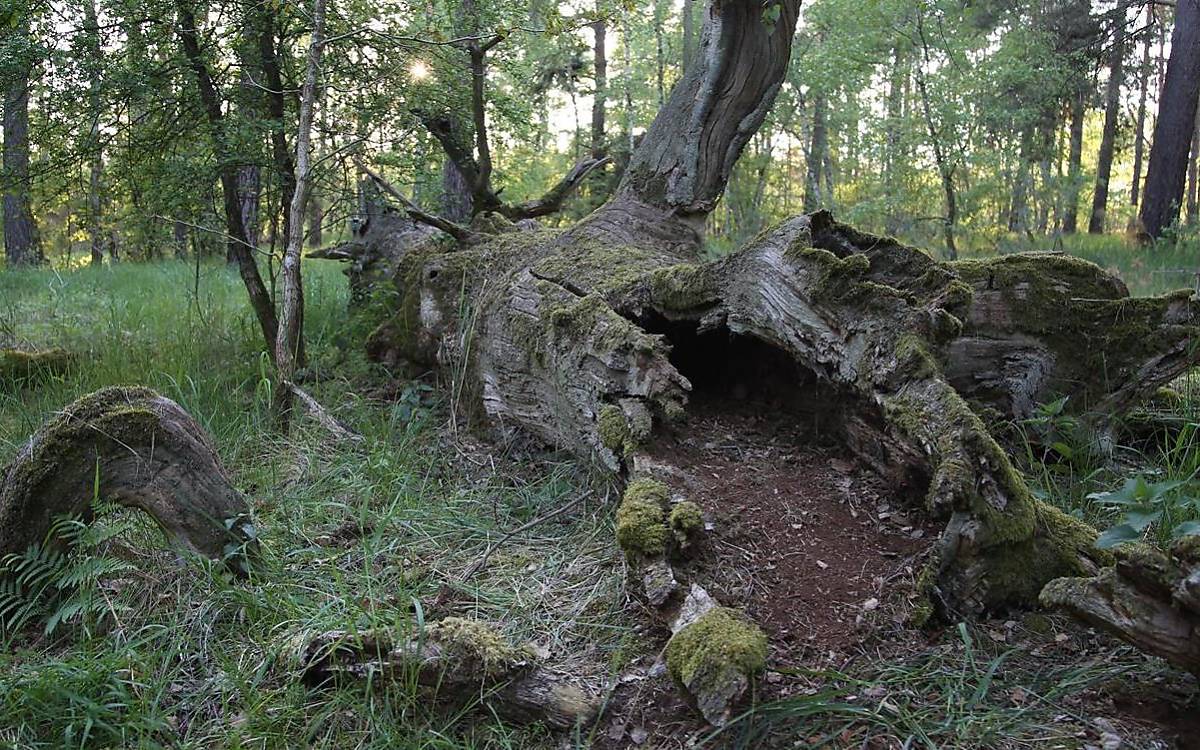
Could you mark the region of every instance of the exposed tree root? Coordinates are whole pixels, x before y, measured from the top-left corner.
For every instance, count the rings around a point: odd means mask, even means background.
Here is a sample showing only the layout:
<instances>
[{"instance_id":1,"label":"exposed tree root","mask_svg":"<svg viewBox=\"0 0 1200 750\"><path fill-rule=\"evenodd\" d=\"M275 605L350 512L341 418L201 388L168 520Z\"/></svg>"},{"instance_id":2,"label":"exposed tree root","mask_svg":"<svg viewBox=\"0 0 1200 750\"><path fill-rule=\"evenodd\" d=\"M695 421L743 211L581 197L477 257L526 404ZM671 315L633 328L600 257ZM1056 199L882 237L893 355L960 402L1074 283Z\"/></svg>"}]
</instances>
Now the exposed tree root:
<instances>
[{"instance_id":1,"label":"exposed tree root","mask_svg":"<svg viewBox=\"0 0 1200 750\"><path fill-rule=\"evenodd\" d=\"M1061 608L1090 625L1114 634L1147 652L1161 657L1173 664L1200 676L1200 538L1190 537L1177 542L1168 554L1141 544L1118 548L1116 564L1089 578L1064 578L1051 581L1041 593L1041 602L1047 606Z\"/></svg>"},{"instance_id":2,"label":"exposed tree root","mask_svg":"<svg viewBox=\"0 0 1200 750\"><path fill-rule=\"evenodd\" d=\"M42 542L54 519L61 515L90 516L94 498L111 501L147 512L178 546L208 558L230 562L235 570L245 570L247 552L252 552L256 545L246 497L231 486L210 439L199 425L176 403L142 387L105 388L72 403L37 432L0 476L0 556L22 551L27 545Z\"/></svg>"}]
</instances>

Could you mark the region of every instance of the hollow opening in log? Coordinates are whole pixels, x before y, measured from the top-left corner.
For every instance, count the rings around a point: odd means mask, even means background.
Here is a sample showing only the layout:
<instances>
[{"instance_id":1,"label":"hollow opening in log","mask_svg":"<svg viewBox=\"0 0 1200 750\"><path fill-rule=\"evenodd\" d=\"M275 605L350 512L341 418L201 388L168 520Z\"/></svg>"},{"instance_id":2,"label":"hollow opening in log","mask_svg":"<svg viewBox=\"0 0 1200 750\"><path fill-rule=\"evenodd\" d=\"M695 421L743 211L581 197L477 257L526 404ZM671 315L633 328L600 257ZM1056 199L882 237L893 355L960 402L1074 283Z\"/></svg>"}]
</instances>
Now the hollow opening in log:
<instances>
[{"instance_id":1,"label":"hollow opening in log","mask_svg":"<svg viewBox=\"0 0 1200 750\"><path fill-rule=\"evenodd\" d=\"M724 328L700 332L697 321L673 321L656 315L640 323L646 331L665 336L672 346L670 362L693 386L689 396L689 413L707 414L717 411L735 413L773 415L800 431L806 442L822 445L832 445L840 442L841 413L846 400L813 372L779 349L752 336L735 334Z\"/></svg>"},{"instance_id":2,"label":"hollow opening in log","mask_svg":"<svg viewBox=\"0 0 1200 750\"><path fill-rule=\"evenodd\" d=\"M722 604L743 609L768 633L778 663L799 665L808 655L852 651L874 618L903 619L919 600L912 582L940 528L917 512L908 492L886 481L848 449L846 422L871 407L827 382L785 352L752 336L734 334L724 327L702 332L698 323L653 316L638 323L647 330L664 336L672 343L671 362L692 384L685 420L654 435L647 450L655 465L668 467L662 476L676 499L685 498L700 506L714 530L690 559L676 566L678 574L699 581Z\"/></svg>"}]
</instances>

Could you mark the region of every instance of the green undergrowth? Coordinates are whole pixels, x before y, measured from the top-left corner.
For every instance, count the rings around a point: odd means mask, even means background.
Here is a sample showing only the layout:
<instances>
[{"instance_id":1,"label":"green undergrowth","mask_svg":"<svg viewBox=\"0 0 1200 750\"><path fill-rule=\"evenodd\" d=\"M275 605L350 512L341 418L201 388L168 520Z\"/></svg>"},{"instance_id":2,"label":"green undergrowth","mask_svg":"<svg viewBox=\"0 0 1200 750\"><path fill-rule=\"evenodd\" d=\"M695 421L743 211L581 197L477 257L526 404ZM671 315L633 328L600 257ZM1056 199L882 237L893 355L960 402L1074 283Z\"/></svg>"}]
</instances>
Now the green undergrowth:
<instances>
[{"instance_id":1,"label":"green undergrowth","mask_svg":"<svg viewBox=\"0 0 1200 750\"><path fill-rule=\"evenodd\" d=\"M1034 632L1033 623L1048 620L1034 614L1021 623L974 628L963 625L946 630L939 641L909 655L880 660L860 660L843 669L786 671L783 676L805 685L788 697L763 702L708 739L712 745L733 748L784 747L832 748L887 747L933 750L940 748L1076 748L1098 746L1099 729L1088 726L1095 720L1096 692L1133 693L1160 682L1165 674L1163 667L1130 648L1094 648L1071 637L1054 635L1055 625L1046 621L1047 632ZM1155 738L1127 734L1122 748L1162 747Z\"/></svg>"},{"instance_id":2,"label":"green undergrowth","mask_svg":"<svg viewBox=\"0 0 1200 750\"><path fill-rule=\"evenodd\" d=\"M85 617L68 617L48 635L40 621L0 635L0 747L371 748L536 748L560 746L544 729L506 726L479 705L438 706L406 680L314 690L301 684L295 653L304 640L324 631L382 629L399 637L451 616L489 623L514 644L531 644L563 671L603 685L614 653L627 648L634 619L626 611L621 554L613 543L612 502L574 462L550 457L510 457L501 449L470 455L448 432L445 406L426 384L389 379L358 353L361 343L347 339L346 287L337 265L305 264L309 366L303 385L327 408L366 437L361 447L341 444L303 416L287 441L273 434L269 417L270 375L239 278L223 266L202 266L197 289L193 267L167 263L58 274L48 270L0 273L0 346L66 348L79 365L36 386L0 395L0 465L12 457L33 430L76 397L107 385L142 383L176 400L210 430L235 484L250 496L264 556L245 581L199 561L180 561L141 514L123 510L102 522L122 529L96 553L120 564L94 586ZM583 495L589 497L574 510L507 539L467 581L463 575L506 533Z\"/></svg>"}]
</instances>

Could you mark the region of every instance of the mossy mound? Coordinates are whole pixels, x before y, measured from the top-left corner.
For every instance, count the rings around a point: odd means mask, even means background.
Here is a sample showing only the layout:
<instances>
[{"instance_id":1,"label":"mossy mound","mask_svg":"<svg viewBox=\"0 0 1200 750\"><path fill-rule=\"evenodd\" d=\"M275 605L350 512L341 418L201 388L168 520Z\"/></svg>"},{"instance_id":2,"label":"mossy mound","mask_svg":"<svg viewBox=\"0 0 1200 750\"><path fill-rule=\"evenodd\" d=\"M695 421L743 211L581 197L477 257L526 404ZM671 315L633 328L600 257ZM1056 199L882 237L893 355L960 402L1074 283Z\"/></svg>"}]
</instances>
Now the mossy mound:
<instances>
[{"instance_id":1,"label":"mossy mound","mask_svg":"<svg viewBox=\"0 0 1200 750\"><path fill-rule=\"evenodd\" d=\"M456 679L467 677L473 680L484 680L508 676L516 669L531 661L531 656L525 649L514 647L502 636L489 626L480 622L457 617L448 617L429 626L426 632L427 638L445 652L461 670Z\"/></svg>"},{"instance_id":2,"label":"mossy mound","mask_svg":"<svg viewBox=\"0 0 1200 750\"><path fill-rule=\"evenodd\" d=\"M667 644L666 663L670 676L693 697L707 720L716 725L724 723L732 707L748 687L750 679L764 668L768 652L766 635L755 623L738 611L724 607L715 607L675 634Z\"/></svg>"},{"instance_id":3,"label":"mossy mound","mask_svg":"<svg viewBox=\"0 0 1200 750\"><path fill-rule=\"evenodd\" d=\"M39 351L26 351L14 349L0 349L0 389L31 385L47 378L66 372L74 361L73 355L65 349L53 348Z\"/></svg>"},{"instance_id":4,"label":"mossy mound","mask_svg":"<svg viewBox=\"0 0 1200 750\"><path fill-rule=\"evenodd\" d=\"M668 525L677 543L681 549L685 549L695 544L699 539L704 529L704 520L702 511L696 504L690 501L685 501L676 505L672 510L668 519Z\"/></svg>"},{"instance_id":5,"label":"mossy mound","mask_svg":"<svg viewBox=\"0 0 1200 750\"><path fill-rule=\"evenodd\" d=\"M632 482L627 488L617 514L616 536L619 546L631 556L651 557L666 553L669 535L666 510L669 499L668 488L662 483L654 480L643 479Z\"/></svg>"}]
</instances>

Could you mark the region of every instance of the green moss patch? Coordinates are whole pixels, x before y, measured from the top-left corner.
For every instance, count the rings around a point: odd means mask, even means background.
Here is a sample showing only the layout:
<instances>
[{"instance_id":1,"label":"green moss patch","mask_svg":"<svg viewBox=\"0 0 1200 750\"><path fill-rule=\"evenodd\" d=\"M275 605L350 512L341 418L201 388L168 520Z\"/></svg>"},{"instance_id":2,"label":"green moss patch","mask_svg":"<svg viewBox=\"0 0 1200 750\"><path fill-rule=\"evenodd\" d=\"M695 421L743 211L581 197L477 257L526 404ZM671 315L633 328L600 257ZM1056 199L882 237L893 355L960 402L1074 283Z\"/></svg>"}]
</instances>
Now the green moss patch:
<instances>
[{"instance_id":1,"label":"green moss patch","mask_svg":"<svg viewBox=\"0 0 1200 750\"><path fill-rule=\"evenodd\" d=\"M458 666L482 678L495 678L505 676L531 660L531 654L525 649L514 647L502 636L489 626L480 622L457 617L448 617L427 627L426 635Z\"/></svg>"},{"instance_id":2,"label":"green moss patch","mask_svg":"<svg viewBox=\"0 0 1200 750\"><path fill-rule=\"evenodd\" d=\"M668 488L662 482L642 478L629 484L617 513L616 535L619 546L630 556L650 557L665 554L669 537L666 510L669 499Z\"/></svg>"},{"instance_id":3,"label":"green moss patch","mask_svg":"<svg viewBox=\"0 0 1200 750\"><path fill-rule=\"evenodd\" d=\"M756 624L743 614L730 608L716 607L674 635L666 647L666 662L668 671L672 678L701 700L707 694L728 694L730 685L742 678L748 678L764 668L768 652L766 635Z\"/></svg>"},{"instance_id":4,"label":"green moss patch","mask_svg":"<svg viewBox=\"0 0 1200 750\"><path fill-rule=\"evenodd\" d=\"M668 521L668 525L678 545L682 548L690 547L698 540L704 529L704 521L701 509L694 503L690 501L685 501L678 504L672 509Z\"/></svg>"}]
</instances>

